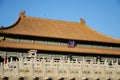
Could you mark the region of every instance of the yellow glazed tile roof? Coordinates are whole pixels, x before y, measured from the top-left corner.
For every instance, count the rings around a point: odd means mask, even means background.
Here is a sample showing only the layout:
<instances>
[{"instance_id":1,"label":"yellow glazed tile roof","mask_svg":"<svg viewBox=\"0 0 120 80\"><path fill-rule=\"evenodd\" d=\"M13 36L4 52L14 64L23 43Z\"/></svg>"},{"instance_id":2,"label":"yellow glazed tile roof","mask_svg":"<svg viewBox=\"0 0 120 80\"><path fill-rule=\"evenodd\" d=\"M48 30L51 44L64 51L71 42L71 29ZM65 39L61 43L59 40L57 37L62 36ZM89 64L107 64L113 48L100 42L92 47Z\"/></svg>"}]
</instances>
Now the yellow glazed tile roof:
<instances>
[{"instance_id":1,"label":"yellow glazed tile roof","mask_svg":"<svg viewBox=\"0 0 120 80\"><path fill-rule=\"evenodd\" d=\"M8 34L23 35L34 36L43 37L54 38L67 39L78 40L93 41L100 42L115 43L120 44L120 40L119 39L115 39L102 34L97 32L98 31L93 30L86 25L84 20L82 18L80 23L74 22L70 22L58 20L52 20L48 19L36 18L25 16L25 14L26 13L22 12L21 11L19 19L16 22L16 23L9 27L8 28L0 29L0 33L4 34Z\"/></svg>"}]
</instances>

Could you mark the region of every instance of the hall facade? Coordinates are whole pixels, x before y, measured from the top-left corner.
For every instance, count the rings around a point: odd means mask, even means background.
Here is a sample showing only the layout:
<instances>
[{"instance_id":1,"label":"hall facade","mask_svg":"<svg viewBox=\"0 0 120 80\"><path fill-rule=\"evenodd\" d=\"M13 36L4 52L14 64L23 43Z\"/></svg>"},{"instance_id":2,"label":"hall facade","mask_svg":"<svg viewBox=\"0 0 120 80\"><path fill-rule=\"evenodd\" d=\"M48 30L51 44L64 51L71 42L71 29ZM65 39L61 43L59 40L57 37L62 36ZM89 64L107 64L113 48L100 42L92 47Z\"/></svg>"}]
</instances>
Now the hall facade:
<instances>
[{"instance_id":1,"label":"hall facade","mask_svg":"<svg viewBox=\"0 0 120 80\"><path fill-rule=\"evenodd\" d=\"M30 17L25 15L25 11L22 11L17 21L12 25L8 27L1 27L0 30L0 54L3 58L5 55L8 59L9 56L17 56L18 58L21 56L27 56L27 51L30 50L37 50L38 52L38 57L40 58L44 56L45 58L54 57L54 59L58 59L62 58L66 59L71 58L69 59L73 60L77 58L81 60L83 58L84 58L89 61L89 60L93 59L96 62L99 57L103 62L106 57L109 60L119 59L120 53L120 40L109 37L98 32L92 29L86 25L85 20L81 19L80 18L80 22L70 22L66 21L56 20L47 19Z\"/></svg>"}]
</instances>

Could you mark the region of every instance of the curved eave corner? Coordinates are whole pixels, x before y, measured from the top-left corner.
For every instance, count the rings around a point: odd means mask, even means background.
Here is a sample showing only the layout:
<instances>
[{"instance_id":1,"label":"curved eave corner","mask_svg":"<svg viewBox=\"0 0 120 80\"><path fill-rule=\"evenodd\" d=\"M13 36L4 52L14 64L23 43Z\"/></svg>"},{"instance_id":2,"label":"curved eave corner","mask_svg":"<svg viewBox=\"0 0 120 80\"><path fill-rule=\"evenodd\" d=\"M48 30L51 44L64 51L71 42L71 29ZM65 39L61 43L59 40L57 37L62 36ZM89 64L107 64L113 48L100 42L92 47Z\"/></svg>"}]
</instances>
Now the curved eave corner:
<instances>
[{"instance_id":1,"label":"curved eave corner","mask_svg":"<svg viewBox=\"0 0 120 80\"><path fill-rule=\"evenodd\" d=\"M21 11L19 15L19 17L12 25L4 27L2 27L4 26L0 27L0 33L7 33L6 30L11 28L18 24L20 20L24 17L25 17L25 11Z\"/></svg>"},{"instance_id":2,"label":"curved eave corner","mask_svg":"<svg viewBox=\"0 0 120 80\"><path fill-rule=\"evenodd\" d=\"M114 38L109 36L96 31L96 30L93 29L86 25L86 29L87 28L93 32L95 35L96 33L99 39L99 35L103 37L102 38L101 40L103 39L103 41L97 41L95 42L101 42L105 43L103 42L108 43L114 43L112 44L116 43L114 44L120 44L120 39ZM105 40L105 41L104 42L104 40Z\"/></svg>"}]
</instances>

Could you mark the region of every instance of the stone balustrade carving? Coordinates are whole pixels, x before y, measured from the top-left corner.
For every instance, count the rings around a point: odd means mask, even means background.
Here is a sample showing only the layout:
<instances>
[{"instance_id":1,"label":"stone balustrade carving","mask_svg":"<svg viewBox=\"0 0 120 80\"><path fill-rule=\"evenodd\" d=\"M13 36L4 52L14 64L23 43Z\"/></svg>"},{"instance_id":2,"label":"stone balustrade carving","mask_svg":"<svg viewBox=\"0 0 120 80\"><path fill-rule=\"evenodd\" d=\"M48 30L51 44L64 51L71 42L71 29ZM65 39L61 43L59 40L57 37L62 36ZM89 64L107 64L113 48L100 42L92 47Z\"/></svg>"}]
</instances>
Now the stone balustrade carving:
<instances>
[{"instance_id":1,"label":"stone balustrade carving","mask_svg":"<svg viewBox=\"0 0 120 80\"><path fill-rule=\"evenodd\" d=\"M55 80L59 78L67 78L69 80L70 78L81 79L86 78L94 80L98 79L105 80L106 78L110 78L114 80L120 79L120 65L119 65L116 63L109 65L107 61L103 62L92 62L80 61L76 60L76 61L65 60L59 59L61 60L48 59L50 60L40 59L41 60L34 59L30 59L30 60L26 58L24 59L22 58L18 60L20 61L13 61L7 62L3 64L4 63L1 63L0 68L0 78L2 78L6 76L12 79L11 76L15 78L13 79L15 80L20 77L25 77L29 80L34 78L35 77L40 77L41 79L50 78L54 78Z\"/></svg>"}]
</instances>

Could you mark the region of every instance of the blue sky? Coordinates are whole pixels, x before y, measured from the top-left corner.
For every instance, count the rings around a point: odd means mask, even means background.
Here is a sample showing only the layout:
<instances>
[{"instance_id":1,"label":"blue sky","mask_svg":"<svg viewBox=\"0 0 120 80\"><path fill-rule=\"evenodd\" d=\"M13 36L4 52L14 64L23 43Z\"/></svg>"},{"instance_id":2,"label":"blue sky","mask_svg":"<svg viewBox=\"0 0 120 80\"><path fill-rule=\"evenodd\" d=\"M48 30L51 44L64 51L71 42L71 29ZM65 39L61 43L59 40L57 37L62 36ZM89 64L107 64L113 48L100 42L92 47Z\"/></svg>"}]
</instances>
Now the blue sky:
<instances>
[{"instance_id":1,"label":"blue sky","mask_svg":"<svg viewBox=\"0 0 120 80\"><path fill-rule=\"evenodd\" d=\"M116 38L120 39L120 0L0 0L0 26L2 26L2 25L6 27L11 25L18 19L20 11L23 10L27 11L26 12L26 15L29 16L42 18L46 18L58 20L63 20L68 21L79 22L81 17L82 18L87 22L85 23L93 29L103 34Z\"/></svg>"}]
</instances>

